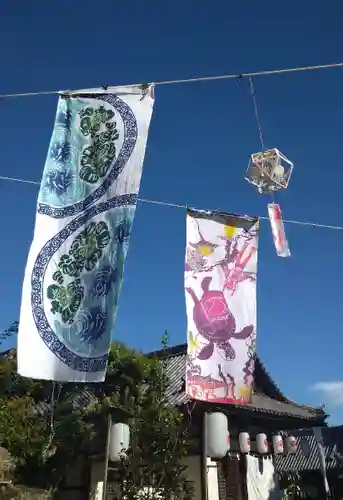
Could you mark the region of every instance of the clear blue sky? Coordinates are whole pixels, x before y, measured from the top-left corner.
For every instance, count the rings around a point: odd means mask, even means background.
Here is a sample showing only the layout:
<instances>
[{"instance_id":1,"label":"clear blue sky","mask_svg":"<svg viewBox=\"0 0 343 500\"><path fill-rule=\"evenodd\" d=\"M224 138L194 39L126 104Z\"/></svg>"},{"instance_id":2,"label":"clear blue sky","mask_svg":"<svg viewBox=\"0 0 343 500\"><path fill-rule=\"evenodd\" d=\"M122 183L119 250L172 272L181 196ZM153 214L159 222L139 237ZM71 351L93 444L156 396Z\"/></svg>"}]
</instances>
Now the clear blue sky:
<instances>
[{"instance_id":1,"label":"clear blue sky","mask_svg":"<svg viewBox=\"0 0 343 500\"><path fill-rule=\"evenodd\" d=\"M240 2L193 0L116 2L112 0L98 2L61 0L57 2L3 2L0 11L0 93L25 92L143 82L343 61L343 4L338 1ZM342 258L343 232L286 225L292 256L289 260L276 257L268 223L261 223L258 290L258 352L282 390L298 402L313 404L328 403L333 415L332 423L343 422L343 384L324 388L332 391L313 391L316 382L343 381L342 364ZM141 197L191 205L200 208L220 208L229 212L266 215L266 200L257 195L243 179L249 154L261 150L246 80L158 86L141 187ZM279 148L296 163L290 188L279 196L284 217L343 225L342 190L343 69L256 78L255 85L266 146ZM182 209L139 204L128 259L115 336L134 346L147 350L158 348L163 330L169 329L171 345L186 341L183 280L185 233L185 213ZM0 173L4 175L40 180L53 123L57 100L55 96L7 98L0 101ZM1 236L0 257L1 329L18 317L24 268L33 232L37 187L0 181Z\"/></svg>"}]
</instances>

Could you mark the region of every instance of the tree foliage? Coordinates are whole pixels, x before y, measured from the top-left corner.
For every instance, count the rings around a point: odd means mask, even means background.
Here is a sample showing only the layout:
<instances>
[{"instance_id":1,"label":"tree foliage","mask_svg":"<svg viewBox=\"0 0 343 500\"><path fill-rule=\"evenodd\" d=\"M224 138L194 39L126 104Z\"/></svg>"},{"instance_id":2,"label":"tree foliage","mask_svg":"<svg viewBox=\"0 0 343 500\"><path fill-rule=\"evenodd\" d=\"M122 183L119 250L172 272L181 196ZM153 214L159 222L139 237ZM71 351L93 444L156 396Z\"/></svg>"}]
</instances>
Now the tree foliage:
<instances>
[{"instance_id":1,"label":"tree foliage","mask_svg":"<svg viewBox=\"0 0 343 500\"><path fill-rule=\"evenodd\" d=\"M97 452L104 453L108 413L113 413L114 420L126 414L131 431L131 447L127 453L127 458L117 465L116 473L126 498L134 498L143 487L152 486L154 492L168 499L189 499L193 488L187 481L183 461L187 453L187 429L182 415L168 404L165 396L169 383L163 368L163 362L155 357L149 357L121 344L113 344L110 353L106 381L102 384L65 384L54 387L51 382L33 380L21 377L16 372L16 354L15 349L0 358L0 445L9 451L14 461L17 481L30 486L56 488L64 475L67 467L81 455L90 458ZM89 402L85 405L80 404L80 394L87 394Z\"/></svg>"},{"instance_id":2,"label":"tree foliage","mask_svg":"<svg viewBox=\"0 0 343 500\"><path fill-rule=\"evenodd\" d=\"M111 349L109 368L107 379L107 386L111 395L111 404L125 408L131 415L128 421L131 431L132 444L127 457L118 467L117 472L118 484L122 485L126 498L137 498L138 490L145 486L151 486L150 491L165 499L178 498L190 498L192 494L192 485L187 482L185 471L184 460L188 451L187 428L184 418L177 410L170 407L165 395L168 388L168 382L163 365L157 358L149 358L129 349L124 349L121 345Z\"/></svg>"},{"instance_id":3,"label":"tree foliage","mask_svg":"<svg viewBox=\"0 0 343 500\"><path fill-rule=\"evenodd\" d=\"M303 500L306 496L304 489L304 486L301 475L298 473L286 473L280 475L279 480L279 486L282 492L282 496L284 500Z\"/></svg>"},{"instance_id":4,"label":"tree foliage","mask_svg":"<svg viewBox=\"0 0 343 500\"><path fill-rule=\"evenodd\" d=\"M10 327L1 332L0 333L0 346L4 343L6 339L10 339L11 338L17 334L18 330L19 323L16 321L10 325Z\"/></svg>"}]
</instances>

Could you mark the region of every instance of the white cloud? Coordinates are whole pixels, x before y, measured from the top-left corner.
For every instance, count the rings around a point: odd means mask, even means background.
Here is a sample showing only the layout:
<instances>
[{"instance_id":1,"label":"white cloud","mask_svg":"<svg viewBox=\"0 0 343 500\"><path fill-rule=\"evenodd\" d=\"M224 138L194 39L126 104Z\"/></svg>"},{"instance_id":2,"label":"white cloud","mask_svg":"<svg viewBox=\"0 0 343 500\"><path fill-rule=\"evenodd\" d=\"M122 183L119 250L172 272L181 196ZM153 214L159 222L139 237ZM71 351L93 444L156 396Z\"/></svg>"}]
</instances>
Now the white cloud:
<instances>
[{"instance_id":1,"label":"white cloud","mask_svg":"<svg viewBox=\"0 0 343 500\"><path fill-rule=\"evenodd\" d=\"M343 381L330 381L328 382L317 382L313 387L314 390L322 393L325 398L327 398L327 402L332 405L343 405Z\"/></svg>"}]
</instances>

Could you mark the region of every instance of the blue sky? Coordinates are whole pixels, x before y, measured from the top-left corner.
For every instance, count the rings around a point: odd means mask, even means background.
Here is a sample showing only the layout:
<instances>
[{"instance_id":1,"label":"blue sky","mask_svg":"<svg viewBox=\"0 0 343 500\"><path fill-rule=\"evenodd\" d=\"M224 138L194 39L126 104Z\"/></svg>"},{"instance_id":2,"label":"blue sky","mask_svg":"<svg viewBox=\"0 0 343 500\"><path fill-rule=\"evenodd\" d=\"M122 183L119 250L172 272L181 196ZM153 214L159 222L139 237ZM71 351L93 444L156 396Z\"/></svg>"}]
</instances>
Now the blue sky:
<instances>
[{"instance_id":1,"label":"blue sky","mask_svg":"<svg viewBox=\"0 0 343 500\"><path fill-rule=\"evenodd\" d=\"M116 2L104 0L100 3L62 0L58 2L4 2L1 8L0 25L1 93L9 93L98 86L104 84L124 84L337 62L341 60L343 4L337 0L330 2L294 1L275 3L270 0L238 2L193 0ZM341 366L342 339L341 326L343 265L342 258L343 232L286 224L292 256L289 260L276 257L268 224L265 220L261 225L258 291L258 352L281 389L294 400L314 405L326 403L333 416L332 423L342 423L343 414L343 376ZM261 150L247 81L231 80L158 87L142 180L140 196L203 208L218 208L230 212L266 215L266 199L257 195L243 179L250 153ZM331 224L342 224L343 209L341 205L343 177L342 151L343 69L256 78L255 85L266 147L277 147L296 163L290 188L278 196L285 218L307 220ZM115 331L116 337L144 350L159 348L163 330L169 329L171 345L186 341L183 278L185 233L185 212L181 209L140 203L137 213ZM0 103L0 174L40 181L53 123L57 101L55 96L4 98ZM0 261L1 329L18 317L23 273L33 232L37 187L0 181L1 230Z\"/></svg>"}]
</instances>

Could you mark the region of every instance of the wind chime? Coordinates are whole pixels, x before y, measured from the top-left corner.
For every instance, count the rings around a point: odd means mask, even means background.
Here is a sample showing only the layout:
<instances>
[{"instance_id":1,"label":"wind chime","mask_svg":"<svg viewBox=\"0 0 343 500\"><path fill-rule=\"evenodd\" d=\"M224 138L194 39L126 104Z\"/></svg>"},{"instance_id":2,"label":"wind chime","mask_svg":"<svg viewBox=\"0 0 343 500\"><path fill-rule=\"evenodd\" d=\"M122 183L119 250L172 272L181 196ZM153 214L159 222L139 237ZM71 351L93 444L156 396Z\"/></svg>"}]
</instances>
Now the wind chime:
<instances>
[{"instance_id":1,"label":"wind chime","mask_svg":"<svg viewBox=\"0 0 343 500\"><path fill-rule=\"evenodd\" d=\"M260 194L266 194L272 196L272 202L267 205L269 218L271 226L276 252L279 257L290 257L290 252L286 236L282 219L280 206L274 202L274 193L282 189L287 189L289 184L293 169L293 163L276 148L265 149L263 137L259 119L258 111L252 79L250 77L249 82L260 139L262 151L251 155L249 163L245 175L245 179L256 188Z\"/></svg>"}]
</instances>

